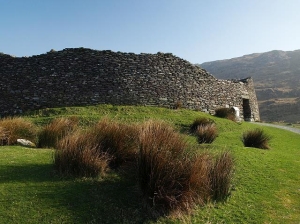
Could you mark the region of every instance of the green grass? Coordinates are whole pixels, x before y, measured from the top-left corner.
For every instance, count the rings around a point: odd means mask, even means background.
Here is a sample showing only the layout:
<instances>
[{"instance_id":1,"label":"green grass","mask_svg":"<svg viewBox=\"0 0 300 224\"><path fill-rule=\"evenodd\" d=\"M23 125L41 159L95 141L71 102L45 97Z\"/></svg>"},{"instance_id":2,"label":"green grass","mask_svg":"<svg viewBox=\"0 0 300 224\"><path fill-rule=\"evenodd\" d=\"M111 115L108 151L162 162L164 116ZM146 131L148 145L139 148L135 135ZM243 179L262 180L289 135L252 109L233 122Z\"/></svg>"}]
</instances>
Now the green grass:
<instances>
[{"instance_id":1,"label":"green grass","mask_svg":"<svg viewBox=\"0 0 300 224\"><path fill-rule=\"evenodd\" d=\"M141 223L145 218L140 208L140 202L136 194L136 187L132 178L127 178L111 173L104 179L62 179L53 173L52 160L52 150L46 149L30 149L17 146L12 146L8 147L0 147L0 153L1 157L0 162L0 191L1 199L0 208L0 223L121 223Z\"/></svg>"},{"instance_id":2,"label":"green grass","mask_svg":"<svg viewBox=\"0 0 300 224\"><path fill-rule=\"evenodd\" d=\"M218 205L215 207L207 207L198 213L193 220L210 221L214 223L298 223L300 219L299 211L300 207L300 191L299 186L300 180L299 171L300 165L299 161L300 155L299 143L300 143L299 135L275 129L266 129L274 138L271 142L271 150L267 151L251 148L239 148L237 147L233 149L236 159L236 169L234 183L234 190L227 203ZM208 218L202 218L207 214Z\"/></svg>"},{"instance_id":3,"label":"green grass","mask_svg":"<svg viewBox=\"0 0 300 224\"><path fill-rule=\"evenodd\" d=\"M211 145L198 146L213 151L231 150L235 159L235 170L231 195L226 202L213 204L197 208L193 214L185 217L180 220L164 217L157 220L151 220L148 216L142 205L141 197L134 177L130 177L116 172L112 172L102 179L87 179L61 178L53 172L52 161L53 151L46 149L30 149L14 146L0 148L0 223L180 223L184 221L192 223L299 223L300 219L300 135L283 130L270 127L260 127L272 137L270 141L270 150L264 150L244 147L241 138L243 132L259 126L249 123L238 124L231 121L210 116L199 112L186 110L171 110L153 107L135 107L102 105L102 106L49 109L47 113L42 111L26 116L38 124L44 124L54 117L63 116L80 116L83 126L104 116L126 122L135 122L142 121L152 118L164 120L172 124L184 135L189 132L189 127L196 118L205 116L214 120L218 129L219 135ZM195 137L185 136L191 144L197 144Z\"/></svg>"},{"instance_id":4,"label":"green grass","mask_svg":"<svg viewBox=\"0 0 300 224\"><path fill-rule=\"evenodd\" d=\"M176 124L180 124L190 122L191 117L196 117L200 114L201 116L210 117L209 115L190 110L170 110L166 108L151 107L139 106L125 106L103 105L96 105L98 106L75 107L58 108L46 109L28 113L27 117L32 120L37 124L44 124L48 122L52 119L56 117L65 116L80 116L82 124L88 124L92 122L98 121L101 117L106 117L126 122L133 122L142 121L150 119L162 119L170 122Z\"/></svg>"}]
</instances>

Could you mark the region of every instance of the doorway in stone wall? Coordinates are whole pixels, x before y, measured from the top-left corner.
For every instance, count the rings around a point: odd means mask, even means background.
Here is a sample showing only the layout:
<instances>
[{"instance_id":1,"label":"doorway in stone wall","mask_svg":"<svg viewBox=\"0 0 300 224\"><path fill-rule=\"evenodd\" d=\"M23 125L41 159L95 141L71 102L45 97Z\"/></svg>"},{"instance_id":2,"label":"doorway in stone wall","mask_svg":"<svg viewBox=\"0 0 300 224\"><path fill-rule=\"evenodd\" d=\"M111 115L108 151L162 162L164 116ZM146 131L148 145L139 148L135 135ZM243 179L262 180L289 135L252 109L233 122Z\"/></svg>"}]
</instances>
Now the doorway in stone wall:
<instances>
[{"instance_id":1,"label":"doorway in stone wall","mask_svg":"<svg viewBox=\"0 0 300 224\"><path fill-rule=\"evenodd\" d=\"M251 121L251 111L249 99L243 99L243 112L244 120L247 121Z\"/></svg>"}]
</instances>

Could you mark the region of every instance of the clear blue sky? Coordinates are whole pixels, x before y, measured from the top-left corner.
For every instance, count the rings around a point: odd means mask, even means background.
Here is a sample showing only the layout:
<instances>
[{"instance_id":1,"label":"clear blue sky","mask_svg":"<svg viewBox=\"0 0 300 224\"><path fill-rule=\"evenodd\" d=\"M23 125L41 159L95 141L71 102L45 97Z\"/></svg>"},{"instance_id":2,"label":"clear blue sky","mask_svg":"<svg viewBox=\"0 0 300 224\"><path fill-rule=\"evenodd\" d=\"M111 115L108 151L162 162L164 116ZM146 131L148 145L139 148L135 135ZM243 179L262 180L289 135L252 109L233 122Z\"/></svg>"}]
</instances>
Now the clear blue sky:
<instances>
[{"instance_id":1,"label":"clear blue sky","mask_svg":"<svg viewBox=\"0 0 300 224\"><path fill-rule=\"evenodd\" d=\"M72 47L85 47L98 50L109 50L127 52L142 53L170 52L193 63L199 63L236 57L247 54L263 52L274 50L293 50L300 49L300 0L0 0L0 52L17 56L30 56L45 53L52 49L59 50Z\"/></svg>"}]
</instances>

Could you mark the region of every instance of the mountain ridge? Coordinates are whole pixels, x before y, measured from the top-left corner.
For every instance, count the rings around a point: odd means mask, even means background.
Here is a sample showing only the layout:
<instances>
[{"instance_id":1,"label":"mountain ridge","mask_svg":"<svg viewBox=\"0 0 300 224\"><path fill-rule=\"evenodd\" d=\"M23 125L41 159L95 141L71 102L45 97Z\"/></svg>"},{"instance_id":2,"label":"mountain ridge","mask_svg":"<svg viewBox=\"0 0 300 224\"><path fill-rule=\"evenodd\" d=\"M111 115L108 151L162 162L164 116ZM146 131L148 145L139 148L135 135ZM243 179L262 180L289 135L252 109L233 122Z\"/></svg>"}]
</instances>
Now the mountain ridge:
<instances>
[{"instance_id":1,"label":"mountain ridge","mask_svg":"<svg viewBox=\"0 0 300 224\"><path fill-rule=\"evenodd\" d=\"M256 92L259 103L261 115L261 119L265 121L271 121L300 122L300 102L298 99L300 96L300 50L288 51L274 50L263 53L254 53L234 58L207 62L198 65L206 70L217 78L222 79L238 79L250 76L253 78Z\"/></svg>"}]
</instances>

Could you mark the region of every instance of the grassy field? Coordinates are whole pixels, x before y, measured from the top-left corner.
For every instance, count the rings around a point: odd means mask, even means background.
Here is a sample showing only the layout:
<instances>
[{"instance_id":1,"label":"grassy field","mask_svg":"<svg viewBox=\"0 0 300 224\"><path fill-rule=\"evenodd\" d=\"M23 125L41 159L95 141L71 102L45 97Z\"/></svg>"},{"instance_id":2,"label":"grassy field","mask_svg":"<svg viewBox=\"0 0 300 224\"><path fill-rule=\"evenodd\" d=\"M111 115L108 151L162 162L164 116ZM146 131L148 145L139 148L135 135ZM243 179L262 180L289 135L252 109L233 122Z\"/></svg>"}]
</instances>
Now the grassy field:
<instances>
[{"instance_id":1,"label":"grassy field","mask_svg":"<svg viewBox=\"0 0 300 224\"><path fill-rule=\"evenodd\" d=\"M83 125L94 122L104 116L126 122L139 122L150 119L160 119L169 122L188 139L191 144L197 144L195 138L187 135L189 125L198 117L208 117L214 119L219 131L219 137L210 145L203 146L196 150L204 150L218 151L227 150L231 151L235 159L235 170L231 194L227 201L223 203L210 204L198 208L191 214L186 216L179 220L168 217L162 217L156 220L151 219L142 205L141 197L134 176L129 176L119 172L111 171L103 179L81 178L61 178L53 172L53 150L47 149L31 149L18 146L0 146L0 193L1 197L0 210L0 223L180 223L184 222L189 223L300 223L300 135L270 127L260 127L272 137L270 144L271 150L264 150L244 147L241 138L243 132L258 127L257 125L245 122L239 124L231 121L210 116L199 112L187 110L171 110L153 107L135 107L102 105L102 106L48 109L27 115L29 119L40 125L46 123L51 119L58 116L79 116Z\"/></svg>"}]
</instances>

